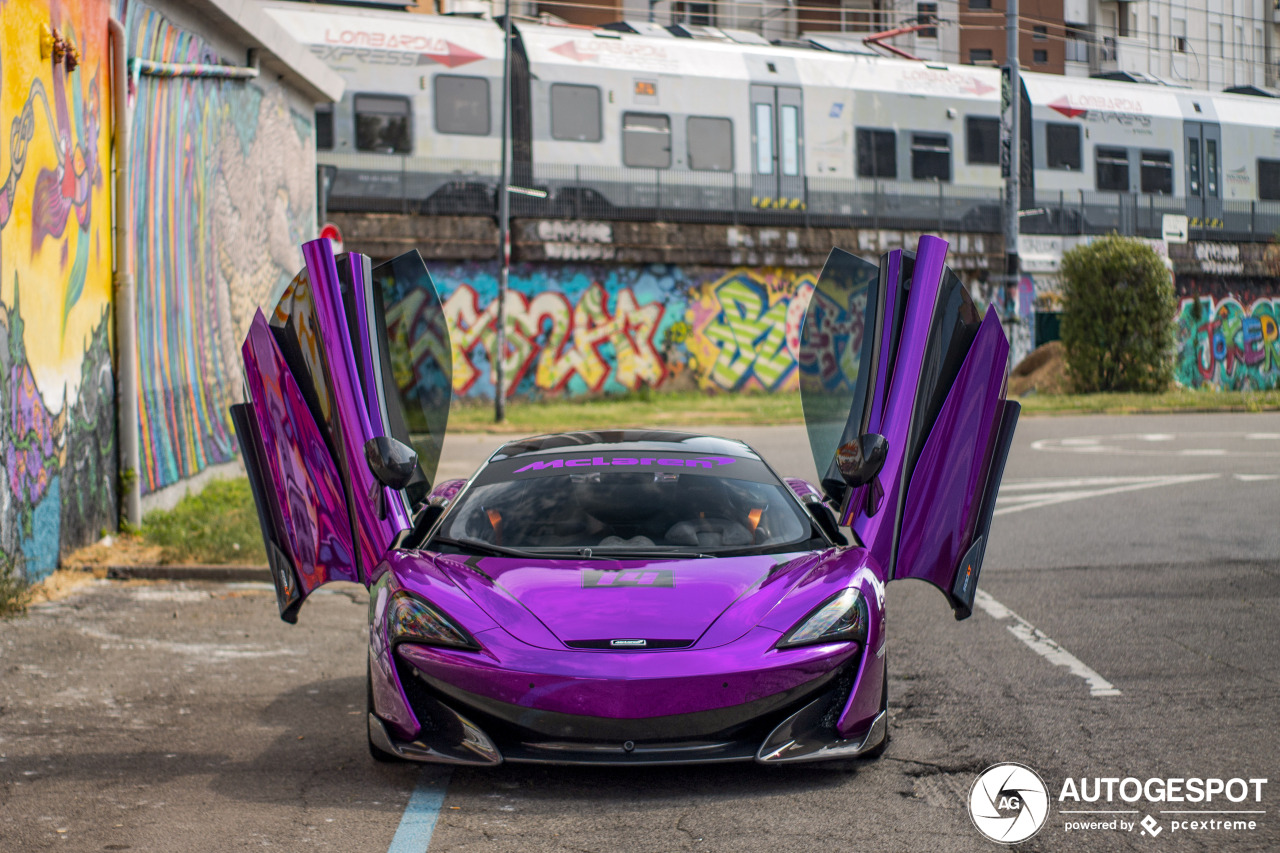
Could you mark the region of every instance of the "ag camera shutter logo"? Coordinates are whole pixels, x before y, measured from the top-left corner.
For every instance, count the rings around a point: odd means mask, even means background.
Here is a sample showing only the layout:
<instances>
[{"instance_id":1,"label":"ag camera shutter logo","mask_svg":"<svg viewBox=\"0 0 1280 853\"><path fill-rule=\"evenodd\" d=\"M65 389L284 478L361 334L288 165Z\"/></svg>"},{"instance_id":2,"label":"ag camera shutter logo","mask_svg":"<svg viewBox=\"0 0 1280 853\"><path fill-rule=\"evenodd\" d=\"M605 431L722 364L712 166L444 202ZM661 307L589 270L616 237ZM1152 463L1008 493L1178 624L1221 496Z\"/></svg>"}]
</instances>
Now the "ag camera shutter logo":
<instances>
[{"instance_id":1,"label":"ag camera shutter logo","mask_svg":"<svg viewBox=\"0 0 1280 853\"><path fill-rule=\"evenodd\" d=\"M980 774L971 788L968 806L971 819L980 833L990 840L1002 844L1015 844L1029 839L1043 827L1049 814L1049 794L1045 783L1037 773L1024 765L1013 763L1001 763L989 767Z\"/></svg>"}]
</instances>

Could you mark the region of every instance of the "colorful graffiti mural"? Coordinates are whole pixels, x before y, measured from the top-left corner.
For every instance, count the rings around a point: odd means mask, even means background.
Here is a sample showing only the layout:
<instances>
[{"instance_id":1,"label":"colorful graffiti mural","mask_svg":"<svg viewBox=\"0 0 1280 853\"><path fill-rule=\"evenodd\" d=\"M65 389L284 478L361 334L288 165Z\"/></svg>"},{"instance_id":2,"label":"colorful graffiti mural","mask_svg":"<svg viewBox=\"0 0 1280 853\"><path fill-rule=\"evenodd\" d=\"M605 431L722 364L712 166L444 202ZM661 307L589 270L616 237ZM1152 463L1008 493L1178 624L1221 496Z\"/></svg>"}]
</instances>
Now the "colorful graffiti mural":
<instances>
[{"instance_id":1,"label":"colorful graffiti mural","mask_svg":"<svg viewBox=\"0 0 1280 853\"><path fill-rule=\"evenodd\" d=\"M141 486L145 493L170 485L213 464L229 461L237 450L227 409L239 399L239 348L257 307L272 302L302 264L298 245L315 231L313 117L291 106L280 86L267 80L248 81L194 77L135 76L131 149L139 329ZM145 4L129 2L125 20L131 57L183 64L223 62L200 36L178 28Z\"/></svg>"},{"instance_id":2,"label":"colorful graffiti mural","mask_svg":"<svg viewBox=\"0 0 1280 853\"><path fill-rule=\"evenodd\" d=\"M1209 386L1224 389L1268 389L1280 387L1280 296L1256 298L1247 306L1234 296L1215 297L1210 295L1182 299L1177 322L1177 340L1178 350L1175 377L1180 384L1189 387Z\"/></svg>"},{"instance_id":3,"label":"colorful graffiti mural","mask_svg":"<svg viewBox=\"0 0 1280 853\"><path fill-rule=\"evenodd\" d=\"M101 529L115 527L114 381L108 340L112 269L109 192L105 167L110 155L104 119L110 106L106 0L62 0L56 3L6 3L0 16L0 126L9 131L0 146L0 384L0 480L0 561L16 565L33 581L55 568L60 555L97 537ZM56 33L67 53L56 53L41 44L41 32Z\"/></svg>"},{"instance_id":4,"label":"colorful graffiti mural","mask_svg":"<svg viewBox=\"0 0 1280 853\"><path fill-rule=\"evenodd\" d=\"M815 278L812 273L786 270L706 269L656 265L526 264L513 268L506 306L509 321L504 367L510 396L572 395L680 387L731 390L795 390L799 326ZM432 275L441 290L453 348L455 394L488 397L493 390L491 365L497 338L497 267L489 263L433 264ZM392 315L413 314L412 293L391 309Z\"/></svg>"}]
</instances>

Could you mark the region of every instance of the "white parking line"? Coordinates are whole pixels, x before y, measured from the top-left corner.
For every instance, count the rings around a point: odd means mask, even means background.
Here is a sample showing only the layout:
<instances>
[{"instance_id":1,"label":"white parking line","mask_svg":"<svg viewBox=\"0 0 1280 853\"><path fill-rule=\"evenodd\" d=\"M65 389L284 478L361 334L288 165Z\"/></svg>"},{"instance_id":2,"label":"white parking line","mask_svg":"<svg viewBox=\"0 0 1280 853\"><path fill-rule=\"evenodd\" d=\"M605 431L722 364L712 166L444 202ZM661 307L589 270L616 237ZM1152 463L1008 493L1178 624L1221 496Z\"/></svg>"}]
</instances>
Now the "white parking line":
<instances>
[{"instance_id":1,"label":"white parking line","mask_svg":"<svg viewBox=\"0 0 1280 853\"><path fill-rule=\"evenodd\" d=\"M1064 478L1002 483L994 516L998 516L1082 499L1093 498L1158 487L1185 484L1219 478L1221 474L1197 474L1165 476L1130 477ZM1006 494L1024 490L1033 491L1033 494Z\"/></svg>"},{"instance_id":2,"label":"white parking line","mask_svg":"<svg viewBox=\"0 0 1280 853\"><path fill-rule=\"evenodd\" d=\"M998 621L1012 620L1012 624L1006 626L1011 633L1030 648L1054 665L1067 667L1072 674L1084 679L1089 686L1091 695L1097 697L1120 695L1121 691L1029 622L996 600L983 590L977 590L975 600L976 606Z\"/></svg>"}]
</instances>

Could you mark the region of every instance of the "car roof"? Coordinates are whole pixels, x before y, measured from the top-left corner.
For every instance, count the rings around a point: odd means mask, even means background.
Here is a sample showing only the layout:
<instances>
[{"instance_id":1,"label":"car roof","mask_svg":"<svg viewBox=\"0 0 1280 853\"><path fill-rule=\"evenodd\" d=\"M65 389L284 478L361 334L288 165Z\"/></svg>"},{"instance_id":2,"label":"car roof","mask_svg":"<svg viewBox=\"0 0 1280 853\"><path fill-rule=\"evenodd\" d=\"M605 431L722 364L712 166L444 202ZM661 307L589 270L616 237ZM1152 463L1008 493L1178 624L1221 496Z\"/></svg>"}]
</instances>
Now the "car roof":
<instances>
[{"instance_id":1,"label":"car roof","mask_svg":"<svg viewBox=\"0 0 1280 853\"><path fill-rule=\"evenodd\" d=\"M529 455L568 451L577 452L658 452L715 454L759 460L759 455L743 442L714 436L655 429L619 429L617 430L581 431L542 435L509 442L498 449L488 461L495 461Z\"/></svg>"}]
</instances>

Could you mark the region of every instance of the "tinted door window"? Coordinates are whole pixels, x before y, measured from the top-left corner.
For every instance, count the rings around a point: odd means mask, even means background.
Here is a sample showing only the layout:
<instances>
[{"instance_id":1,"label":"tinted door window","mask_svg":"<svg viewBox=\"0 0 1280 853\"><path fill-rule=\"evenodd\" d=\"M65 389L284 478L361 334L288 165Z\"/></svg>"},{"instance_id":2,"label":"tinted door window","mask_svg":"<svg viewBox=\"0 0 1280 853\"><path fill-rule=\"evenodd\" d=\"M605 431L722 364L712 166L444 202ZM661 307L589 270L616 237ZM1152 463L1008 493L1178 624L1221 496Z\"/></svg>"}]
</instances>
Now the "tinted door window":
<instances>
[{"instance_id":1,"label":"tinted door window","mask_svg":"<svg viewBox=\"0 0 1280 853\"><path fill-rule=\"evenodd\" d=\"M315 130L316 146L318 150L331 150L334 146L334 119L333 104L317 105L315 112Z\"/></svg>"},{"instance_id":2,"label":"tinted door window","mask_svg":"<svg viewBox=\"0 0 1280 853\"><path fill-rule=\"evenodd\" d=\"M949 137L940 134L912 134L912 177L917 180L951 181L951 157Z\"/></svg>"},{"instance_id":3,"label":"tinted door window","mask_svg":"<svg viewBox=\"0 0 1280 853\"><path fill-rule=\"evenodd\" d=\"M897 179L896 155L896 132L888 130L858 129L856 134L857 162L857 173L859 177Z\"/></svg>"},{"instance_id":4,"label":"tinted door window","mask_svg":"<svg viewBox=\"0 0 1280 853\"><path fill-rule=\"evenodd\" d=\"M447 75L437 75L434 82L435 108L435 125L438 132L448 134L487 136L490 131L490 115L489 82L486 78Z\"/></svg>"},{"instance_id":5,"label":"tinted door window","mask_svg":"<svg viewBox=\"0 0 1280 853\"><path fill-rule=\"evenodd\" d=\"M602 137L600 91L598 87L566 84L552 84L550 91L551 119L552 138L559 140L568 140L590 142L599 142Z\"/></svg>"},{"instance_id":6,"label":"tinted door window","mask_svg":"<svg viewBox=\"0 0 1280 853\"><path fill-rule=\"evenodd\" d=\"M969 117L966 119L967 131L967 163L972 164L999 165L999 118Z\"/></svg>"},{"instance_id":7,"label":"tinted door window","mask_svg":"<svg viewBox=\"0 0 1280 853\"><path fill-rule=\"evenodd\" d=\"M356 126L356 146L358 150L387 153L408 153L412 150L411 131L411 108L407 97L358 95L354 99Z\"/></svg>"},{"instance_id":8,"label":"tinted door window","mask_svg":"<svg viewBox=\"0 0 1280 853\"><path fill-rule=\"evenodd\" d=\"M671 165L671 136L670 121L667 116L635 113L626 113L623 117L622 134L623 138L623 156L624 164L630 167L667 168Z\"/></svg>"},{"instance_id":9,"label":"tinted door window","mask_svg":"<svg viewBox=\"0 0 1280 853\"><path fill-rule=\"evenodd\" d=\"M773 112L771 104L757 103L755 107L756 149L756 173L762 175L773 175Z\"/></svg>"},{"instance_id":10,"label":"tinted door window","mask_svg":"<svg viewBox=\"0 0 1280 853\"><path fill-rule=\"evenodd\" d=\"M1219 194L1219 189L1218 185L1219 177L1218 146L1217 141L1212 139L1204 140L1205 148L1205 177L1206 195L1211 198L1217 198Z\"/></svg>"},{"instance_id":11,"label":"tinted door window","mask_svg":"<svg viewBox=\"0 0 1280 853\"><path fill-rule=\"evenodd\" d=\"M799 143L798 110L795 106L785 105L780 108L780 150L782 162L781 170L783 175L790 176L795 176L799 174Z\"/></svg>"},{"instance_id":12,"label":"tinted door window","mask_svg":"<svg viewBox=\"0 0 1280 853\"><path fill-rule=\"evenodd\" d=\"M1258 159L1258 176L1259 196L1260 200L1280 200L1280 160L1272 160Z\"/></svg>"},{"instance_id":13,"label":"tinted door window","mask_svg":"<svg viewBox=\"0 0 1280 853\"><path fill-rule=\"evenodd\" d=\"M1100 191L1114 191L1127 192L1129 188L1129 168L1127 150L1120 148L1113 148L1097 147L1096 152L1096 188Z\"/></svg>"}]
</instances>

